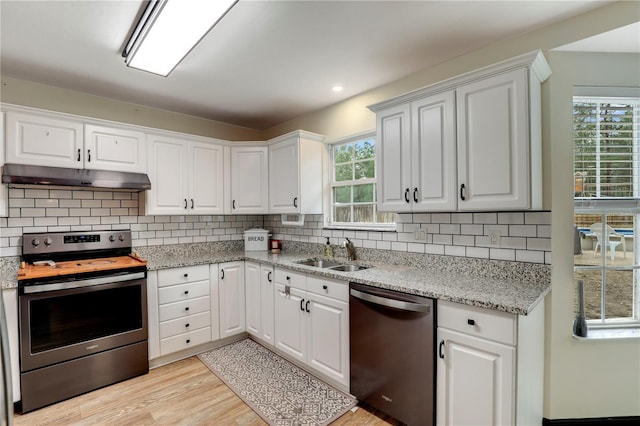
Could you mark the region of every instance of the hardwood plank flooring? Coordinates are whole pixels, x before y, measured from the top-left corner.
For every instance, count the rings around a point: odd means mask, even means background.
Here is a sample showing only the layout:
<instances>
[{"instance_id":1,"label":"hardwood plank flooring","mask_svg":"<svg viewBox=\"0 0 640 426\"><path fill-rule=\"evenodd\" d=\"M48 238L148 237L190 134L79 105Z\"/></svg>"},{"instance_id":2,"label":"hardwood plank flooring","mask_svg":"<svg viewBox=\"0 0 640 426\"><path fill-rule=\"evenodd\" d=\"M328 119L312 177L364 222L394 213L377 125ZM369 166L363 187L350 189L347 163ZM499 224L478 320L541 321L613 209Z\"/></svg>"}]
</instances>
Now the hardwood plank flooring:
<instances>
[{"instance_id":1,"label":"hardwood plank flooring","mask_svg":"<svg viewBox=\"0 0 640 426\"><path fill-rule=\"evenodd\" d=\"M158 425L267 425L262 419L221 381L195 356L153 369L147 374L22 415L16 414L14 420L15 426L108 425L133 425L137 426ZM337 426L354 425L378 426L399 424L391 418L370 408L360 408L354 412L349 411L332 424Z\"/></svg>"}]
</instances>

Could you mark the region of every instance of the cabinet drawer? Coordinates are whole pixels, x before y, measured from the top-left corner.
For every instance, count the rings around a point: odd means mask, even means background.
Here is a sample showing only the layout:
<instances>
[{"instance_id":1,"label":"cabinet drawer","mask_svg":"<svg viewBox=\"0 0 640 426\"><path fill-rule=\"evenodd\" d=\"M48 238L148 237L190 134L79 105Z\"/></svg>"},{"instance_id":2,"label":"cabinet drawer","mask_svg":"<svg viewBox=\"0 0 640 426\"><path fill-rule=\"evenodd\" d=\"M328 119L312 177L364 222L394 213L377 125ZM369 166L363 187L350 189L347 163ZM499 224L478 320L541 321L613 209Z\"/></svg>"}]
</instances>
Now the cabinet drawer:
<instances>
[{"instance_id":1,"label":"cabinet drawer","mask_svg":"<svg viewBox=\"0 0 640 426\"><path fill-rule=\"evenodd\" d=\"M209 280L203 281L193 282L185 284L168 286L159 288L159 304L163 304L193 299L209 295Z\"/></svg>"},{"instance_id":2,"label":"cabinet drawer","mask_svg":"<svg viewBox=\"0 0 640 426\"><path fill-rule=\"evenodd\" d=\"M349 297L349 287L347 282L325 278L323 278L312 276L307 276L307 290L314 293L325 296L344 301L348 301Z\"/></svg>"},{"instance_id":3,"label":"cabinet drawer","mask_svg":"<svg viewBox=\"0 0 640 426\"><path fill-rule=\"evenodd\" d=\"M438 326L470 335L510 345L516 345L516 316L513 314L502 312L444 301L438 301Z\"/></svg>"},{"instance_id":4,"label":"cabinet drawer","mask_svg":"<svg viewBox=\"0 0 640 426\"><path fill-rule=\"evenodd\" d=\"M200 298L184 301L161 305L159 308L159 321L161 322L177 318L181 318L198 313L210 311L210 296L206 296Z\"/></svg>"},{"instance_id":5,"label":"cabinet drawer","mask_svg":"<svg viewBox=\"0 0 640 426\"><path fill-rule=\"evenodd\" d=\"M195 266L167 269L158 271L158 286L161 287L171 285L197 281L208 280L209 278L209 265L199 265Z\"/></svg>"},{"instance_id":6,"label":"cabinet drawer","mask_svg":"<svg viewBox=\"0 0 640 426\"><path fill-rule=\"evenodd\" d=\"M211 341L211 327L207 327L191 332L185 333L161 340L160 343L160 351L162 356L175 352L199 345L200 344L206 343Z\"/></svg>"},{"instance_id":7,"label":"cabinet drawer","mask_svg":"<svg viewBox=\"0 0 640 426\"><path fill-rule=\"evenodd\" d=\"M301 289L306 291L306 284L307 278L304 273L299 273L284 269L276 268L275 273L275 277L276 283L279 283L283 285L287 285Z\"/></svg>"},{"instance_id":8,"label":"cabinet drawer","mask_svg":"<svg viewBox=\"0 0 640 426\"><path fill-rule=\"evenodd\" d=\"M211 326L211 317L209 311L187 316L183 318L178 318L160 323L160 338L163 339L183 333L192 332L199 329Z\"/></svg>"}]
</instances>

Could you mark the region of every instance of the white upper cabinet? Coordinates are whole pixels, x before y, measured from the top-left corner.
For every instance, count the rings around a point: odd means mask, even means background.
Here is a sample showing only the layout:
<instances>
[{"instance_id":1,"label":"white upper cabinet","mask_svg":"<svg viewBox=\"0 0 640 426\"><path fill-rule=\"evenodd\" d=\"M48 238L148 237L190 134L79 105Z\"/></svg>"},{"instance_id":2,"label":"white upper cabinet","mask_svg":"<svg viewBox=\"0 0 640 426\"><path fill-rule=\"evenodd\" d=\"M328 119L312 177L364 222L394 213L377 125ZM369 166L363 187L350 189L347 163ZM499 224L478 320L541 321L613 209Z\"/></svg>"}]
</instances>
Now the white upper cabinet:
<instances>
[{"instance_id":1,"label":"white upper cabinet","mask_svg":"<svg viewBox=\"0 0 640 426\"><path fill-rule=\"evenodd\" d=\"M541 112L540 85L551 73L541 51L535 51L368 107L377 115L377 150L378 202L380 211L443 211L522 210L542 208Z\"/></svg>"},{"instance_id":2,"label":"white upper cabinet","mask_svg":"<svg viewBox=\"0 0 640 426\"><path fill-rule=\"evenodd\" d=\"M6 162L11 163L71 168L84 168L84 162L83 125L81 121L74 121L64 118L59 118L54 115L28 113L8 111L7 116L6 142L7 146L6 153Z\"/></svg>"},{"instance_id":3,"label":"white upper cabinet","mask_svg":"<svg viewBox=\"0 0 640 426\"><path fill-rule=\"evenodd\" d=\"M439 211L454 210L456 206L455 192L455 124L454 93L449 91L424 98L414 102L390 107L377 113L377 158L379 210L400 212L417 211Z\"/></svg>"},{"instance_id":4,"label":"white upper cabinet","mask_svg":"<svg viewBox=\"0 0 640 426\"><path fill-rule=\"evenodd\" d=\"M146 213L159 215L168 214L223 214L223 187L224 165L223 146L212 143L184 140L164 135L148 135L148 172L151 183L151 190L146 192Z\"/></svg>"},{"instance_id":5,"label":"white upper cabinet","mask_svg":"<svg viewBox=\"0 0 640 426\"><path fill-rule=\"evenodd\" d=\"M296 131L269 141L269 213L280 214L288 213L317 214L322 214L322 196L323 180L322 175L323 137L309 132Z\"/></svg>"},{"instance_id":6,"label":"white upper cabinet","mask_svg":"<svg viewBox=\"0 0 640 426\"><path fill-rule=\"evenodd\" d=\"M267 147L238 147L232 146L230 151L231 159L231 179L230 183L231 205L231 214L268 214L269 185L268 187L268 151Z\"/></svg>"},{"instance_id":7,"label":"white upper cabinet","mask_svg":"<svg viewBox=\"0 0 640 426\"><path fill-rule=\"evenodd\" d=\"M138 131L88 124L84 126L85 156L84 167L88 169L109 170L142 173L146 173L147 166L146 142L144 133Z\"/></svg>"},{"instance_id":8,"label":"white upper cabinet","mask_svg":"<svg viewBox=\"0 0 640 426\"><path fill-rule=\"evenodd\" d=\"M527 103L527 69L519 69L459 87L456 91L457 98L458 180L460 193L459 210L484 210L495 209L497 205L502 209L527 209L533 207L530 192L532 179L538 172L531 169L530 160L532 154L529 133L529 109Z\"/></svg>"},{"instance_id":9,"label":"white upper cabinet","mask_svg":"<svg viewBox=\"0 0 640 426\"><path fill-rule=\"evenodd\" d=\"M146 142L143 132L124 127L107 126L88 123L80 117L76 119L59 114L40 112L7 111L7 162L11 163L70 168L79 168L146 173Z\"/></svg>"}]
</instances>

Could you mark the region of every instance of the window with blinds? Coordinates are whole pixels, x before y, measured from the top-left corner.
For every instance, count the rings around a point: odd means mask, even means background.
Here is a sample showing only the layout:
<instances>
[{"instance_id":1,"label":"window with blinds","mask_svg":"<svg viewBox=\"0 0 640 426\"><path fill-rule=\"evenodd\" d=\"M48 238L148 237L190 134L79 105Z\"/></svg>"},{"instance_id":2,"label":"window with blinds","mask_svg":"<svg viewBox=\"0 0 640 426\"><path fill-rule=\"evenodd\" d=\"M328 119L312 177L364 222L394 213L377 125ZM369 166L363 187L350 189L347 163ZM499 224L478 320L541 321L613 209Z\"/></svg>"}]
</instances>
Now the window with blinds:
<instances>
[{"instance_id":1,"label":"window with blinds","mask_svg":"<svg viewBox=\"0 0 640 426\"><path fill-rule=\"evenodd\" d=\"M589 198L638 198L640 194L639 174L640 158L639 137L640 117L640 98L615 98L575 96L573 104L574 128L574 176L575 196Z\"/></svg>"}]
</instances>

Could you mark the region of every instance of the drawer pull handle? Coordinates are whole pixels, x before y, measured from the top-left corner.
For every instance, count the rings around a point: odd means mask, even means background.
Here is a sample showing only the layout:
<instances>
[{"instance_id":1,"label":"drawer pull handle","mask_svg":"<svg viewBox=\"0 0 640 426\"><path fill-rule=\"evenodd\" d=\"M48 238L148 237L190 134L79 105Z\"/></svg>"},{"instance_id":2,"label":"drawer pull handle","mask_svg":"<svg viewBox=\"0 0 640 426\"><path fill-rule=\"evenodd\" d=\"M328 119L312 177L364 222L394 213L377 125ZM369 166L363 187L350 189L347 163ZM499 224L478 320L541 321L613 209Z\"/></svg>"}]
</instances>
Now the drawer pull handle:
<instances>
[{"instance_id":1,"label":"drawer pull handle","mask_svg":"<svg viewBox=\"0 0 640 426\"><path fill-rule=\"evenodd\" d=\"M190 339L187 339L186 342L188 345L190 343Z\"/></svg>"},{"instance_id":2,"label":"drawer pull handle","mask_svg":"<svg viewBox=\"0 0 640 426\"><path fill-rule=\"evenodd\" d=\"M268 282L272 282L272 273L273 272L269 271L267 277Z\"/></svg>"},{"instance_id":3,"label":"drawer pull handle","mask_svg":"<svg viewBox=\"0 0 640 426\"><path fill-rule=\"evenodd\" d=\"M221 269L221 279L224 279L224 269Z\"/></svg>"},{"instance_id":4,"label":"drawer pull handle","mask_svg":"<svg viewBox=\"0 0 640 426\"><path fill-rule=\"evenodd\" d=\"M301 311L305 312L304 311L304 309L303 305L305 300L303 299L301 299L300 303L300 307Z\"/></svg>"},{"instance_id":5,"label":"drawer pull handle","mask_svg":"<svg viewBox=\"0 0 640 426\"><path fill-rule=\"evenodd\" d=\"M409 203L410 201L409 197L410 191L410 189L408 188L406 188L404 196L406 203Z\"/></svg>"},{"instance_id":6,"label":"drawer pull handle","mask_svg":"<svg viewBox=\"0 0 640 426\"><path fill-rule=\"evenodd\" d=\"M460 197L462 201L464 201L466 200L465 191L465 185L464 183L460 185Z\"/></svg>"},{"instance_id":7,"label":"drawer pull handle","mask_svg":"<svg viewBox=\"0 0 640 426\"><path fill-rule=\"evenodd\" d=\"M444 359L444 355L443 350L445 343L444 339L443 341L442 339L439 345L439 347L438 354L441 359Z\"/></svg>"},{"instance_id":8,"label":"drawer pull handle","mask_svg":"<svg viewBox=\"0 0 640 426\"><path fill-rule=\"evenodd\" d=\"M467 324L471 326L475 326L475 320L471 319L468 319L467 322Z\"/></svg>"},{"instance_id":9,"label":"drawer pull handle","mask_svg":"<svg viewBox=\"0 0 640 426\"><path fill-rule=\"evenodd\" d=\"M306 304L305 305L306 309L305 309L308 314L310 312L309 307L310 300L307 300Z\"/></svg>"}]
</instances>

